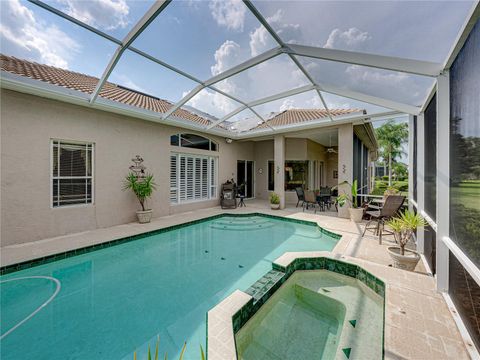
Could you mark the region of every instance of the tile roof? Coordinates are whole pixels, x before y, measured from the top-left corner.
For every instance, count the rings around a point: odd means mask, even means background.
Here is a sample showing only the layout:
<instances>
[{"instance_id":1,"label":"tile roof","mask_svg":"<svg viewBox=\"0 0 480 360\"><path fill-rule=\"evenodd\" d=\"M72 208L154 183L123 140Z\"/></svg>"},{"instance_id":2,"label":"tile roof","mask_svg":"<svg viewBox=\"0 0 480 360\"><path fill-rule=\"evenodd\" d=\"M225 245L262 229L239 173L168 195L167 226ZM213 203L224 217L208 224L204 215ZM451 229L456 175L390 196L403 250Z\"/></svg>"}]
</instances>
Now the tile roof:
<instances>
[{"instance_id":1,"label":"tile roof","mask_svg":"<svg viewBox=\"0 0 480 360\"><path fill-rule=\"evenodd\" d=\"M91 76L71 71L16 58L0 54L1 70L33 79L41 81L90 94L94 91L96 85L99 79ZM132 90L123 87L110 82L106 82L99 94L100 97L133 106L149 110L160 113L165 113L174 105L170 102ZM183 109L178 109L172 115L191 121L200 125L209 125L211 121Z\"/></svg>"},{"instance_id":2,"label":"tile roof","mask_svg":"<svg viewBox=\"0 0 480 360\"><path fill-rule=\"evenodd\" d=\"M265 123L261 124L253 129L263 129L268 128L268 125L275 127L279 127L296 124L302 123L315 120L329 117L327 111L324 109L290 109L281 112L270 118ZM344 115L356 112L363 112L363 110L357 109L328 109L333 117Z\"/></svg>"}]
</instances>

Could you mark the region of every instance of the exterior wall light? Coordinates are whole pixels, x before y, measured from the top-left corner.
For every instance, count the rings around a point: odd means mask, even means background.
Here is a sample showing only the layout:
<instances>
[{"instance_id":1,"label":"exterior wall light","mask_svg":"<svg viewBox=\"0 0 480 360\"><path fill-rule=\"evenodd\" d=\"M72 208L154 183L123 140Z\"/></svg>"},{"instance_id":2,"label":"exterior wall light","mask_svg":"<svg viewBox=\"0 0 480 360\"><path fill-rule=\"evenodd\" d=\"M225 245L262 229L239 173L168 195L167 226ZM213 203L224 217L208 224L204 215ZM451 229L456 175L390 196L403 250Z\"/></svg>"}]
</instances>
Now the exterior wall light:
<instances>
[{"instance_id":1,"label":"exterior wall light","mask_svg":"<svg viewBox=\"0 0 480 360\"><path fill-rule=\"evenodd\" d=\"M227 144L230 144L234 141L230 138L226 138L225 140Z\"/></svg>"}]
</instances>

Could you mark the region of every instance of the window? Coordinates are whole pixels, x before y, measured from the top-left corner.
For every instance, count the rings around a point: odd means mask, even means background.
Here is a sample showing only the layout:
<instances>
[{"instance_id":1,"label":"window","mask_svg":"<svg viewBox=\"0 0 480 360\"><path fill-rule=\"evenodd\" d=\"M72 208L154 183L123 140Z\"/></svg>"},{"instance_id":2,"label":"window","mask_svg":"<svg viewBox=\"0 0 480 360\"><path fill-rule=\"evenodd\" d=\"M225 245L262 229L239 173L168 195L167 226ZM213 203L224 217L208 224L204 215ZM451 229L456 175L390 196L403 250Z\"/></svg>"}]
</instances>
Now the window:
<instances>
[{"instance_id":1,"label":"window","mask_svg":"<svg viewBox=\"0 0 480 360\"><path fill-rule=\"evenodd\" d=\"M52 140L51 144L52 150L52 180L51 184L52 188L52 206L56 207L83 204L89 204L93 203L93 163L94 145L90 143L83 143L65 142L58 140Z\"/></svg>"},{"instance_id":2,"label":"window","mask_svg":"<svg viewBox=\"0 0 480 360\"><path fill-rule=\"evenodd\" d=\"M202 150L217 151L218 147L216 143L207 138L198 135L192 134L176 134L171 136L171 146L178 146L186 148L198 149Z\"/></svg>"},{"instance_id":3,"label":"window","mask_svg":"<svg viewBox=\"0 0 480 360\"><path fill-rule=\"evenodd\" d=\"M309 161L285 161L284 173L285 179L285 191L294 191L296 187L302 187L306 188L308 176ZM268 191L274 191L274 161L270 160L268 163Z\"/></svg>"},{"instance_id":4,"label":"window","mask_svg":"<svg viewBox=\"0 0 480 360\"><path fill-rule=\"evenodd\" d=\"M184 202L206 200L212 199L217 197L217 158L215 157L172 153L170 165L170 202L176 204Z\"/></svg>"}]
</instances>

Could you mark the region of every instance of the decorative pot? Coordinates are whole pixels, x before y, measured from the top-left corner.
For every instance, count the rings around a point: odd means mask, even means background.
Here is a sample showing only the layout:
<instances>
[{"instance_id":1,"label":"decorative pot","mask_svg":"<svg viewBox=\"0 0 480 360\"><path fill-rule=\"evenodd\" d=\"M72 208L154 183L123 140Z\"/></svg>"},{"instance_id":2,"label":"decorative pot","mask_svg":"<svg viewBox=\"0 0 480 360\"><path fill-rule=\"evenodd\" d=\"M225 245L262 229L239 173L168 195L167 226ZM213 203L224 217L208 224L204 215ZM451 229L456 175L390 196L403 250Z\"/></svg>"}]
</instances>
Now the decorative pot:
<instances>
[{"instance_id":1,"label":"decorative pot","mask_svg":"<svg viewBox=\"0 0 480 360\"><path fill-rule=\"evenodd\" d=\"M364 210L363 208L349 208L350 217L351 221L356 222L354 223L359 223L362 221Z\"/></svg>"},{"instance_id":2,"label":"decorative pot","mask_svg":"<svg viewBox=\"0 0 480 360\"><path fill-rule=\"evenodd\" d=\"M274 204L270 203L271 209L276 210L278 210L280 208L280 204Z\"/></svg>"},{"instance_id":3,"label":"decorative pot","mask_svg":"<svg viewBox=\"0 0 480 360\"><path fill-rule=\"evenodd\" d=\"M151 221L152 215L153 210L146 210L144 211L138 211L136 212L138 219L139 223L148 223Z\"/></svg>"},{"instance_id":4,"label":"decorative pot","mask_svg":"<svg viewBox=\"0 0 480 360\"><path fill-rule=\"evenodd\" d=\"M420 255L416 251L405 249L405 255L400 254L401 248L393 246L387 248L389 254L393 260L394 264L392 265L396 268L402 269L410 271L414 271L416 266L420 259Z\"/></svg>"}]
</instances>

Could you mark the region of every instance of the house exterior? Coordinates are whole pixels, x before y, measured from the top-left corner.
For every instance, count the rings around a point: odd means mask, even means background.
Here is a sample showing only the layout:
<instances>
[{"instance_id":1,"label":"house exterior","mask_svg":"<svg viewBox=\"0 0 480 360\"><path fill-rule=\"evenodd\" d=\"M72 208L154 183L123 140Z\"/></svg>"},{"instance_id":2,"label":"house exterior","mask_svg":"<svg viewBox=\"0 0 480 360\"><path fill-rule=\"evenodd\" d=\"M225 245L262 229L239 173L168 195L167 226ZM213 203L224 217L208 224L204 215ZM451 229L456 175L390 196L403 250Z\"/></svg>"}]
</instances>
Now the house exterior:
<instances>
[{"instance_id":1,"label":"house exterior","mask_svg":"<svg viewBox=\"0 0 480 360\"><path fill-rule=\"evenodd\" d=\"M360 191L368 194L371 174L368 169L375 158L377 146L371 123L361 121L355 125L347 118L368 119L364 111L343 109L326 111L319 109L294 109L281 112L248 133L236 136L219 124L212 133L205 130L213 121L180 107L172 115L176 122L164 121L157 115L168 111L172 103L107 82L100 94L101 106L95 107L72 98L91 94L98 79L89 76L2 55L1 122L2 246L14 245L57 236L132 222L139 205L132 193L123 191L123 180L135 155L141 155L148 172L154 174L157 189L148 205L157 217L218 205L220 184L231 179L245 186L245 197L266 199L273 190L281 196L282 204L298 202L294 187L317 189L323 186L333 187L344 181L359 180ZM347 117L344 122L329 123L328 116ZM282 130L274 135L269 132L270 125ZM328 122L319 126L314 123L320 119ZM108 107L115 102L115 111Z\"/></svg>"}]
</instances>

